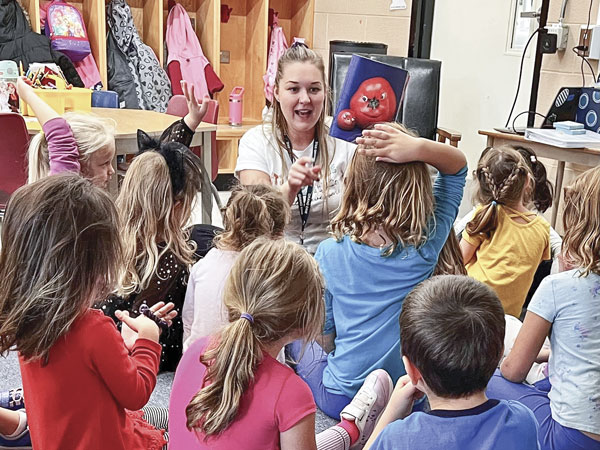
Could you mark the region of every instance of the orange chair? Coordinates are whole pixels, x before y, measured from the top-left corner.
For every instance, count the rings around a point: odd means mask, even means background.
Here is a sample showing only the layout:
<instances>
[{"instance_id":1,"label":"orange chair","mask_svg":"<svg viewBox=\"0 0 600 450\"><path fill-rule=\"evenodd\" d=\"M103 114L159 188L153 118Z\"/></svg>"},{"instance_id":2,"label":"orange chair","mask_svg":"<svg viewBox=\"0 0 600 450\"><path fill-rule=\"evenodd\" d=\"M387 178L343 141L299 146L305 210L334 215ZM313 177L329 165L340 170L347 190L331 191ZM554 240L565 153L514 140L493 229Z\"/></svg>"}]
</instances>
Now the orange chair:
<instances>
[{"instance_id":1,"label":"orange chair","mask_svg":"<svg viewBox=\"0 0 600 450\"><path fill-rule=\"evenodd\" d=\"M27 183L27 169L26 171L27 150L29 142L29 137L25 122L22 116L16 113L0 113L0 218L3 217L8 201L13 192Z\"/></svg>"}]
</instances>

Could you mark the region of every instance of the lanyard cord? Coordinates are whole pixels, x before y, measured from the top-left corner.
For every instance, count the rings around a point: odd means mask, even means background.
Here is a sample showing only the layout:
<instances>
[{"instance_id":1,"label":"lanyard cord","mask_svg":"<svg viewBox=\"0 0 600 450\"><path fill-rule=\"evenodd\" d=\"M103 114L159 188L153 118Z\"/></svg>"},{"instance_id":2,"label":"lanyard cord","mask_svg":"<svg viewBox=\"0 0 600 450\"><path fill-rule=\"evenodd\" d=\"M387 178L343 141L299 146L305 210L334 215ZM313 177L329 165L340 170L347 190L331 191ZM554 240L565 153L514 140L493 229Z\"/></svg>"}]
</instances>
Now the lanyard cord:
<instances>
[{"instance_id":1,"label":"lanyard cord","mask_svg":"<svg viewBox=\"0 0 600 450\"><path fill-rule=\"evenodd\" d=\"M312 200L313 185L309 185L299 191L297 195L298 206L301 219L301 225L300 244L304 244L304 231L309 217ZM284 136L284 140L288 154L293 165L297 157L294 155L291 142L288 136ZM316 134L313 143L312 158L315 163L317 159L319 150L319 146ZM305 196L303 193L305 190Z\"/></svg>"}]
</instances>

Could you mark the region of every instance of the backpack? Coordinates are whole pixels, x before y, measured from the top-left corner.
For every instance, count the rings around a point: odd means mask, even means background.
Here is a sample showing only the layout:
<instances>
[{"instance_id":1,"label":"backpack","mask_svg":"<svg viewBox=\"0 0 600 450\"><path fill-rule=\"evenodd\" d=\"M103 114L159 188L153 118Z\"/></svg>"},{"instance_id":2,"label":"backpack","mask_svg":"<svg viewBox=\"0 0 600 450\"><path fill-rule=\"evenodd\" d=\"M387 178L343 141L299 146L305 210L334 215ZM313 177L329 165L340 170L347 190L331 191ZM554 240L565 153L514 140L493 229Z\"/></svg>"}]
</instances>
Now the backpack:
<instances>
[{"instance_id":1,"label":"backpack","mask_svg":"<svg viewBox=\"0 0 600 450\"><path fill-rule=\"evenodd\" d=\"M77 62L82 60L89 55L91 51L85 24L81 14L78 9L62 0L54 0L48 5L45 28L45 34L51 39L51 48L65 54L73 62Z\"/></svg>"}]
</instances>

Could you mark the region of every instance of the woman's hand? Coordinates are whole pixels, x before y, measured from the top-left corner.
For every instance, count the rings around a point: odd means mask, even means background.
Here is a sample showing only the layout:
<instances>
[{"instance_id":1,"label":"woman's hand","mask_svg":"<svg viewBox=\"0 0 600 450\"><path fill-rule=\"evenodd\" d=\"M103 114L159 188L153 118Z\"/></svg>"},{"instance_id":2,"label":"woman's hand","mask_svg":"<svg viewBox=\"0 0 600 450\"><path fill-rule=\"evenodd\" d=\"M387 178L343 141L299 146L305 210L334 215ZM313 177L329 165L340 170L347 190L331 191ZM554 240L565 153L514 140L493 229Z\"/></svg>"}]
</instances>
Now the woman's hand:
<instances>
[{"instance_id":1,"label":"woman's hand","mask_svg":"<svg viewBox=\"0 0 600 450\"><path fill-rule=\"evenodd\" d=\"M206 95L200 103L196 100L195 92L195 88L193 84L188 85L186 81L182 79L181 84L182 90L187 102L188 112L184 118L184 121L189 128L194 132L203 119L207 111L210 98Z\"/></svg>"},{"instance_id":2,"label":"woman's hand","mask_svg":"<svg viewBox=\"0 0 600 450\"><path fill-rule=\"evenodd\" d=\"M122 311L118 310L115 314L118 319L122 321L122 326L121 333L126 346L130 352L133 348L135 341L139 338L143 338L158 342L160 334L160 329L156 323L142 314L135 318L131 318L128 311ZM174 305L173 303L164 304L164 302L158 302L149 309L159 318L167 322L170 327L172 324L172 320L177 316L177 312L173 311Z\"/></svg>"},{"instance_id":3,"label":"woman's hand","mask_svg":"<svg viewBox=\"0 0 600 450\"><path fill-rule=\"evenodd\" d=\"M356 141L360 146L356 151L367 156L376 157L376 160L391 163L404 163L417 160L418 154L418 149L420 145L420 140L386 124L376 124L373 129L363 130L362 137L358 137Z\"/></svg>"},{"instance_id":4,"label":"woman's hand","mask_svg":"<svg viewBox=\"0 0 600 450\"><path fill-rule=\"evenodd\" d=\"M288 174L288 182L291 198L295 198L298 192L305 186L312 185L314 181L319 181L320 178L321 166L313 166L313 162L311 158L306 156L300 158L293 163Z\"/></svg>"}]
</instances>

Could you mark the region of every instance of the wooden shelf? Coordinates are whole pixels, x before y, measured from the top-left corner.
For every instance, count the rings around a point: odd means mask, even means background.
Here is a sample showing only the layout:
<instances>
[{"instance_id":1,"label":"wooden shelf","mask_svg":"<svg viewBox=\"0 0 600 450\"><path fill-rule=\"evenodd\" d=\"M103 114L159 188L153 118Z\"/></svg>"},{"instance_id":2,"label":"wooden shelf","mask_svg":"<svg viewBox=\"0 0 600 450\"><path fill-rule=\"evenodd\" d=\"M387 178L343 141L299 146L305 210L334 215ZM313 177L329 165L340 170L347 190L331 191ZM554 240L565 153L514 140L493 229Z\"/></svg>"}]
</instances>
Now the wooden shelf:
<instances>
[{"instance_id":1,"label":"wooden shelf","mask_svg":"<svg viewBox=\"0 0 600 450\"><path fill-rule=\"evenodd\" d=\"M303 36L310 47L313 41L314 0L178 0L189 14L205 54L226 87L214 96L220 102L219 123L226 123L229 113L228 95L235 86L245 87L243 121L249 124L259 124L265 103L263 76L266 70L268 45L268 12L270 7L279 12L279 21L290 44L294 36ZM127 0L132 12L134 22L143 41L153 49L161 65L165 64L164 38L168 13L168 0ZM107 62L106 37L107 29L105 17L106 6L111 0L80 0L70 2L81 11L85 21L93 55L98 65L103 85L107 90ZM40 32L40 0L20 0L24 8L28 11L34 31ZM227 4L232 10L228 23L221 23L221 4ZM229 52L229 63L221 62L221 52Z\"/></svg>"}]
</instances>

